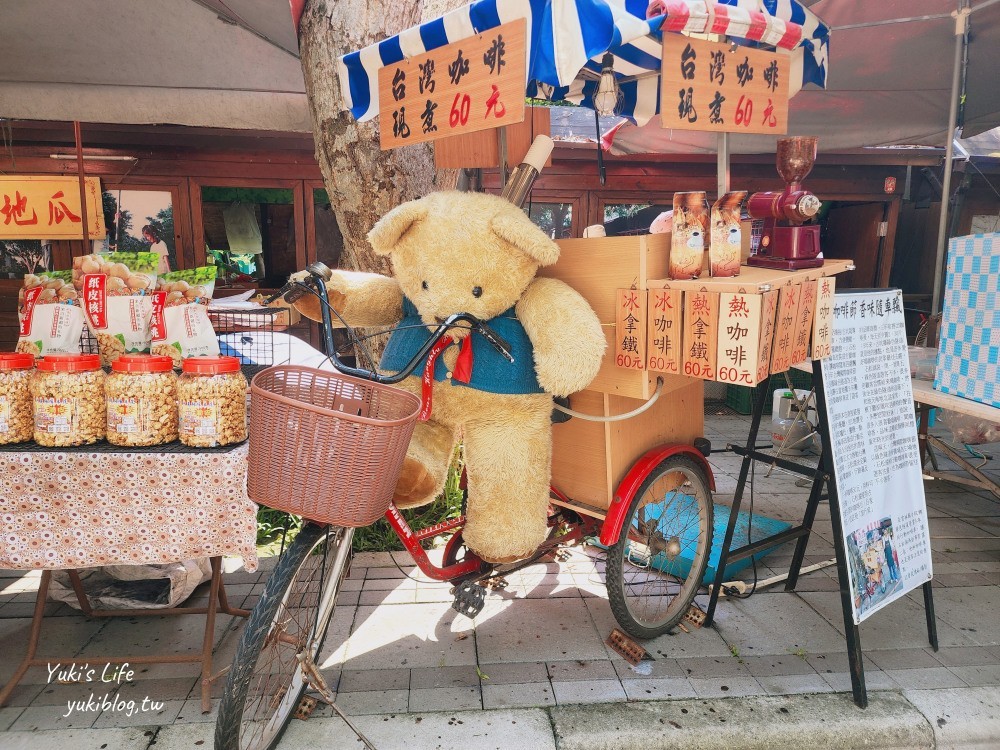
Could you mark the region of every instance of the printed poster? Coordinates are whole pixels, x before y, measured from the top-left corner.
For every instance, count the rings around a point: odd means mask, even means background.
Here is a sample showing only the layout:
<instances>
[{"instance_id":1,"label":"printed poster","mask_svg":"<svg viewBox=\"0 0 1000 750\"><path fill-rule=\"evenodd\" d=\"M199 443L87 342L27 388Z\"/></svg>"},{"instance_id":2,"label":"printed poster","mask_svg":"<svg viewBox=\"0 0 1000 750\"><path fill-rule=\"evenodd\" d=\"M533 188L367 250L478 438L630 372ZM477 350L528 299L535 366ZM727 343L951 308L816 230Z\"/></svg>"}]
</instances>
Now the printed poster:
<instances>
[{"instance_id":1,"label":"printed poster","mask_svg":"<svg viewBox=\"0 0 1000 750\"><path fill-rule=\"evenodd\" d=\"M834 296L831 355L822 363L827 419L849 571L854 623L858 623L932 578L930 541L911 386L901 291L881 290L870 292L838 293Z\"/></svg>"}]
</instances>

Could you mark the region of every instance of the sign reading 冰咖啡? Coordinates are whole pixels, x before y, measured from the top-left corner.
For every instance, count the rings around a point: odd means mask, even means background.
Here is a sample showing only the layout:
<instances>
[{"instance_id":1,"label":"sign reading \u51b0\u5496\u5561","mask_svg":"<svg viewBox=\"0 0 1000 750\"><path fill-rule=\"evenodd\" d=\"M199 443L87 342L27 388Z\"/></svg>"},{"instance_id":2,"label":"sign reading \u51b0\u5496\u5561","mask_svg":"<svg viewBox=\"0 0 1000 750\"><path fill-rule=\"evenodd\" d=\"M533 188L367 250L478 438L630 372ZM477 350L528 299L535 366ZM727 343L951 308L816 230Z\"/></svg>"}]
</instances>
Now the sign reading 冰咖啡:
<instances>
[{"instance_id":1,"label":"sign reading \u51b0\u5496\u5561","mask_svg":"<svg viewBox=\"0 0 1000 750\"><path fill-rule=\"evenodd\" d=\"M81 202L78 177L66 177L3 175L0 179L0 239L83 239ZM87 201L88 231L91 239L100 239L106 236L99 178L84 178Z\"/></svg>"},{"instance_id":2,"label":"sign reading \u51b0\u5496\u5561","mask_svg":"<svg viewBox=\"0 0 1000 750\"><path fill-rule=\"evenodd\" d=\"M378 70L379 88L380 142L383 150L524 121L525 112L526 59L525 54L525 19L518 19L483 33L383 67Z\"/></svg>"},{"instance_id":3,"label":"sign reading \u51b0\u5496\u5561","mask_svg":"<svg viewBox=\"0 0 1000 750\"><path fill-rule=\"evenodd\" d=\"M666 128L745 133L783 134L787 132L789 76L790 64L786 53L736 47L733 51L729 44L706 41L664 32L661 74L661 110L662 126Z\"/></svg>"}]
</instances>

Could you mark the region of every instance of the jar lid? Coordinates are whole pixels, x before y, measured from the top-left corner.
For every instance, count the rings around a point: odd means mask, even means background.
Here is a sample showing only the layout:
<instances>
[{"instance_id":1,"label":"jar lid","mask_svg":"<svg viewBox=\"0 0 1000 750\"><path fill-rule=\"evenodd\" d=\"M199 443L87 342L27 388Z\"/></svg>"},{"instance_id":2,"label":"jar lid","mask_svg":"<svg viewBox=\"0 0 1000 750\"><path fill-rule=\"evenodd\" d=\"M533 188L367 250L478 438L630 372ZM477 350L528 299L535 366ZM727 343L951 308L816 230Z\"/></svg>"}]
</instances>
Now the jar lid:
<instances>
[{"instance_id":1,"label":"jar lid","mask_svg":"<svg viewBox=\"0 0 1000 750\"><path fill-rule=\"evenodd\" d=\"M112 364L113 372L138 373L156 373L173 371L173 361L171 357L145 354L126 354L118 357Z\"/></svg>"},{"instance_id":2,"label":"jar lid","mask_svg":"<svg viewBox=\"0 0 1000 750\"><path fill-rule=\"evenodd\" d=\"M0 353L0 371L22 370L33 368L35 363L33 354L27 353Z\"/></svg>"},{"instance_id":3,"label":"jar lid","mask_svg":"<svg viewBox=\"0 0 1000 750\"><path fill-rule=\"evenodd\" d=\"M221 356L217 357L193 357L182 360L182 372L203 375L213 375L241 371L241 364L239 358L230 356Z\"/></svg>"},{"instance_id":4,"label":"jar lid","mask_svg":"<svg viewBox=\"0 0 1000 750\"><path fill-rule=\"evenodd\" d=\"M49 354L37 361L37 369L42 371L77 372L93 371L101 368L99 355L93 354Z\"/></svg>"}]
</instances>

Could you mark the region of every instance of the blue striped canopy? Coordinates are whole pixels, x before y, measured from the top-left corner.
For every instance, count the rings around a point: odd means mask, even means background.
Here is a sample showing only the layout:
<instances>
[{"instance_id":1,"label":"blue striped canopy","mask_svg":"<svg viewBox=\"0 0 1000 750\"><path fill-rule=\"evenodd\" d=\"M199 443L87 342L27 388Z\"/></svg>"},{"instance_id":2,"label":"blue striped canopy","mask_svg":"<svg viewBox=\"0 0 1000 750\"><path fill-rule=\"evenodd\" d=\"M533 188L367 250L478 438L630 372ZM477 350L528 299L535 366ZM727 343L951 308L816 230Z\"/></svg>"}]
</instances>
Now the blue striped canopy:
<instances>
[{"instance_id":1,"label":"blue striped canopy","mask_svg":"<svg viewBox=\"0 0 1000 750\"><path fill-rule=\"evenodd\" d=\"M740 43L792 47L792 95L807 82L826 87L829 28L796 0L665 0L666 13L646 20L647 0L480 0L341 58L338 67L346 106L357 120L364 121L379 114L377 69L483 32L519 18L527 19L527 96L558 101L568 101L592 108L603 55L610 51L624 100L618 113L641 126L659 111L659 77L663 31L724 33ZM758 23L748 23L751 14Z\"/></svg>"}]
</instances>

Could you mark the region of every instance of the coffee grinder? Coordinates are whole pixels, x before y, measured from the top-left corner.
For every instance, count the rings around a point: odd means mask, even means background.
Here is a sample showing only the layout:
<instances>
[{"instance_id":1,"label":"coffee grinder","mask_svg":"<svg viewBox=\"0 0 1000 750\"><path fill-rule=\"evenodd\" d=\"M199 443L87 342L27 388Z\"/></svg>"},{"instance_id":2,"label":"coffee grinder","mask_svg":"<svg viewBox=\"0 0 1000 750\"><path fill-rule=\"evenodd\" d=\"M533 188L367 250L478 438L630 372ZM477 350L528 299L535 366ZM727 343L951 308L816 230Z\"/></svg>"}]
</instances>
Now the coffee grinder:
<instances>
[{"instance_id":1,"label":"coffee grinder","mask_svg":"<svg viewBox=\"0 0 1000 750\"><path fill-rule=\"evenodd\" d=\"M748 258L747 263L752 266L783 270L795 270L822 266L824 262L820 255L820 225L807 223L817 215L822 204L814 194L802 188L801 182L810 172L815 162L818 138L814 137L791 137L777 140L776 170L787 185L783 191L758 192L751 195L747 205L747 212L752 218L764 219L764 226L757 253Z\"/></svg>"}]
</instances>

